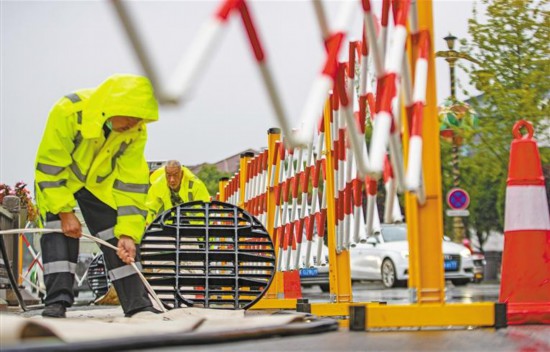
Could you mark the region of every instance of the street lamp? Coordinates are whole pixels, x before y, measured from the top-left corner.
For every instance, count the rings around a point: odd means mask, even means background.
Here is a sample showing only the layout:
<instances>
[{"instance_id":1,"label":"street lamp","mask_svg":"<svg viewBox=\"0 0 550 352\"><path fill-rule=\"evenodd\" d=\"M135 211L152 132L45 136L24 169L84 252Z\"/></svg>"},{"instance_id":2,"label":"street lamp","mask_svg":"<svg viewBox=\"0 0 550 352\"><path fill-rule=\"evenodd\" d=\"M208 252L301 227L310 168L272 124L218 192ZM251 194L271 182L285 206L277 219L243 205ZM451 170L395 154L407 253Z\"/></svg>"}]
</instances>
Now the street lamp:
<instances>
[{"instance_id":1,"label":"street lamp","mask_svg":"<svg viewBox=\"0 0 550 352\"><path fill-rule=\"evenodd\" d=\"M464 59L479 64L479 62L467 54L454 50L455 43L458 38L449 33L444 39L449 50L436 52L436 57L443 57L449 65L450 73L451 110L455 110L456 105L461 105L456 98L456 89L455 70L456 62L460 59ZM460 136L452 130L444 131L446 135L452 138L452 164L453 188L459 188L460 184L459 155L459 148L462 141ZM454 239L460 241L464 238L464 227L462 217L455 216L453 219L453 225ZM456 127L460 127L460 122L458 118Z\"/></svg>"}]
</instances>

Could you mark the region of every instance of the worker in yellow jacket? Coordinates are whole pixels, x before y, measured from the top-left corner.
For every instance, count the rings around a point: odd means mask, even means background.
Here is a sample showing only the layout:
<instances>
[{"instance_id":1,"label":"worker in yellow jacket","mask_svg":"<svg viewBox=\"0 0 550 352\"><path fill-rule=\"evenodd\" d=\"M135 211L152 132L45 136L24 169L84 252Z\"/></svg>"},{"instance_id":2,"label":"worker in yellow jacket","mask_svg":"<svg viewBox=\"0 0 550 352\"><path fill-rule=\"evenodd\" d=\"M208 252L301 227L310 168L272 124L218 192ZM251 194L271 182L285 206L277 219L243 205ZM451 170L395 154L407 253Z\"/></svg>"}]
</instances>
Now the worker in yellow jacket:
<instances>
[{"instance_id":1,"label":"worker in yellow jacket","mask_svg":"<svg viewBox=\"0 0 550 352\"><path fill-rule=\"evenodd\" d=\"M187 168L183 166L177 160L169 160L166 165L154 171L150 176L151 184L147 198L147 204L148 212L147 223L151 223L159 214L179 204L198 200L206 202L210 201L210 195L204 183Z\"/></svg>"},{"instance_id":2,"label":"worker in yellow jacket","mask_svg":"<svg viewBox=\"0 0 550 352\"><path fill-rule=\"evenodd\" d=\"M139 254L136 246L142 239L147 209L145 204L149 183L149 175L144 153L147 136L145 123L158 120L158 105L148 78L133 75L119 74L110 77L96 88L80 90L69 94L57 101L50 112L44 134L37 153L35 168L35 183L36 199L45 228L61 229L63 233L51 233L42 236L41 241L46 289L45 308L42 315L46 317L65 317L66 307L71 306L74 300L73 286L82 226L73 211L78 203L90 233L118 247L118 252L102 246L107 268L125 314L129 316L142 311L155 311L143 284L130 264L134 261L139 262Z\"/></svg>"}]
</instances>

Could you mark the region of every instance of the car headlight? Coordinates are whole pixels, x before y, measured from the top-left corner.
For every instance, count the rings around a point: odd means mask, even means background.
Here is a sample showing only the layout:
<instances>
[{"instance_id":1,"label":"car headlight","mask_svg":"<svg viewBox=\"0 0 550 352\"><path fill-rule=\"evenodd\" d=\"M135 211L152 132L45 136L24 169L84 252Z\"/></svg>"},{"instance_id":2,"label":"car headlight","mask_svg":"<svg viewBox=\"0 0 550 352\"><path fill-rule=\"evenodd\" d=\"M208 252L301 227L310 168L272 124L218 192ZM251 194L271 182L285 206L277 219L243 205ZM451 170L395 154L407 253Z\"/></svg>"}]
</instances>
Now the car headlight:
<instances>
[{"instance_id":1,"label":"car headlight","mask_svg":"<svg viewBox=\"0 0 550 352\"><path fill-rule=\"evenodd\" d=\"M405 250L401 251L400 253L403 258L407 259L409 255L409 252Z\"/></svg>"},{"instance_id":2,"label":"car headlight","mask_svg":"<svg viewBox=\"0 0 550 352\"><path fill-rule=\"evenodd\" d=\"M460 251L460 256L466 258L467 258L471 257L471 253L469 249L466 248Z\"/></svg>"}]
</instances>

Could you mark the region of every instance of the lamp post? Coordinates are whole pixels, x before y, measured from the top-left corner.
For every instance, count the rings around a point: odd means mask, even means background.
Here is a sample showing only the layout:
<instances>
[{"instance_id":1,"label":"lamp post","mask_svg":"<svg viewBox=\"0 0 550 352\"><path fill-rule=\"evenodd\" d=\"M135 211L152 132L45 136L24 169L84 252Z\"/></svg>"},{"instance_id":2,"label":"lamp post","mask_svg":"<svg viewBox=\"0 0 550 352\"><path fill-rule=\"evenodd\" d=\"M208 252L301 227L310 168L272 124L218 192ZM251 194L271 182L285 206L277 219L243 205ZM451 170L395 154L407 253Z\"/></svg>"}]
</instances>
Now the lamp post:
<instances>
[{"instance_id":1,"label":"lamp post","mask_svg":"<svg viewBox=\"0 0 550 352\"><path fill-rule=\"evenodd\" d=\"M458 38L449 33L444 39L449 50L436 52L436 57L443 57L449 65L450 75L450 97L451 105L460 105L456 97L456 87L455 70L456 62L460 59L464 59L479 64L479 62L467 54L454 50L455 43ZM462 137L452 130L448 131L445 131L448 136L452 138L452 182L453 188L460 188L459 154L459 150L462 142ZM462 217L456 216L453 219L453 227L454 239L461 242L465 233ZM460 122L458 118L456 127L460 127ZM451 106L452 111L454 106Z\"/></svg>"}]
</instances>

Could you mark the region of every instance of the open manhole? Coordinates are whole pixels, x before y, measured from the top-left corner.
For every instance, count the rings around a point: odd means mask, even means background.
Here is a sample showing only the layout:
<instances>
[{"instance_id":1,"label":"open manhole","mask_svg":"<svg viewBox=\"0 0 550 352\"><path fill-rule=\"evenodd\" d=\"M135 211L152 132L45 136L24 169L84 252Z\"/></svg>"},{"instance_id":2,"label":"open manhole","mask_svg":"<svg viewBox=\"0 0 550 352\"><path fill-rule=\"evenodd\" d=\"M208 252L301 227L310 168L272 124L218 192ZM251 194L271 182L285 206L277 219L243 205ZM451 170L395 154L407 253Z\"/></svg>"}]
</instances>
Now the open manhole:
<instances>
[{"instance_id":1,"label":"open manhole","mask_svg":"<svg viewBox=\"0 0 550 352\"><path fill-rule=\"evenodd\" d=\"M272 281L275 271L275 254L272 242L267 231L257 219L243 210L231 204L215 201L208 203L197 201L179 205L161 214L147 229L141 244L141 258L143 273L163 303L168 308L179 308L192 304L196 307L231 309L245 309L251 306L262 297Z\"/></svg>"}]
</instances>

